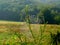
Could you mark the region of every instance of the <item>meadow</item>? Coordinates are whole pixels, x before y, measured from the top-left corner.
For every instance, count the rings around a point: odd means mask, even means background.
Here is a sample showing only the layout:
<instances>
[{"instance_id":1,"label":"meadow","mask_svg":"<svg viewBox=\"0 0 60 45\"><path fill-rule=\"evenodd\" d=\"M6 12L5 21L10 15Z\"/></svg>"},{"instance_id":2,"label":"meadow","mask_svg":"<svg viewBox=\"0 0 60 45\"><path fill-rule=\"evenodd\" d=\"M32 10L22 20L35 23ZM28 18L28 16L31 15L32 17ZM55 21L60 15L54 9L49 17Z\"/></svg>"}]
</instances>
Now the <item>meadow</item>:
<instances>
[{"instance_id":1,"label":"meadow","mask_svg":"<svg viewBox=\"0 0 60 45\"><path fill-rule=\"evenodd\" d=\"M25 22L12 22L4 21L0 21L0 45L52 45L51 41L51 37L50 34L52 33L53 34L57 34L57 30L58 31L60 32L60 25L52 24L29 24L29 25Z\"/></svg>"}]
</instances>

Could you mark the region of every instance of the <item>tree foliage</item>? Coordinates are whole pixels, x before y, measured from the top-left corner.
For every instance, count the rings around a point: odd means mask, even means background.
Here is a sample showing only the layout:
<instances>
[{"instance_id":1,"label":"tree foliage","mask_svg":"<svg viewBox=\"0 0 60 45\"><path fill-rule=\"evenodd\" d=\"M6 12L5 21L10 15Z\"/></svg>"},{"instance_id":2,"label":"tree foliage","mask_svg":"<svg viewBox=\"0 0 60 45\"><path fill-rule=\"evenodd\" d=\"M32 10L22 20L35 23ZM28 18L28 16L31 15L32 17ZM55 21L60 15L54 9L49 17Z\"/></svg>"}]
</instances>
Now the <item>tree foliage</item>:
<instances>
[{"instance_id":1,"label":"tree foliage","mask_svg":"<svg viewBox=\"0 0 60 45\"><path fill-rule=\"evenodd\" d=\"M60 3L55 2L56 3L56 5L52 3L52 5L50 5L50 1L48 0L49 1L44 3L44 2L40 3L41 1L39 2L39 0L38 1L35 1L35 0L22 0L22 1L21 0L12 0L10 1L10 0L5 0L5 1L0 0L0 20L10 20L10 21L25 21L26 15L25 12L28 13L29 16L30 16L30 23L44 23L44 22L48 22L49 24L60 24L60 8L59 8L59 5ZM27 9L26 7L27 5L29 6L28 11L26 11ZM49 4L48 3L49 2ZM52 1L52 0L51 0ZM25 9L26 9L26 10Z\"/></svg>"}]
</instances>

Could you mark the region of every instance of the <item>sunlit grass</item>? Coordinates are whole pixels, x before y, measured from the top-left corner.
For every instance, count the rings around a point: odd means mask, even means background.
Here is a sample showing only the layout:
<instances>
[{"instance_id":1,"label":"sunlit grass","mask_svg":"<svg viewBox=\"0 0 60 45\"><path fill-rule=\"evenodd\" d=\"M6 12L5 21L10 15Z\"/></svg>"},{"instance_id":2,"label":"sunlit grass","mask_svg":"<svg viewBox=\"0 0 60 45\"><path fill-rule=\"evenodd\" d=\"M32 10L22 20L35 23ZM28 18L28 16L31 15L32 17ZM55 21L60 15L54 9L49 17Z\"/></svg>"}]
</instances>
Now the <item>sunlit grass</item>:
<instances>
[{"instance_id":1,"label":"sunlit grass","mask_svg":"<svg viewBox=\"0 0 60 45\"><path fill-rule=\"evenodd\" d=\"M24 45L34 45L34 40L32 36L30 30L29 32L29 28L25 22L11 22L5 21L7 22L3 21L0 21L0 44L3 45L9 45L7 44L12 45L21 45L19 44ZM57 32L57 30L60 31L60 25L55 25L51 24L50 26L50 24L46 24L46 27L45 27L42 37L43 35L43 38L41 42L42 42L42 45L49 45L51 39L50 38L50 32L54 34L58 33ZM42 31L44 27L44 24L30 24L31 28L32 31L35 37L35 40L38 45L39 39L40 32L38 31L40 31L39 28L40 30L39 26L41 26ZM22 37L19 37L20 36ZM21 41L22 41L22 42L21 43Z\"/></svg>"}]
</instances>

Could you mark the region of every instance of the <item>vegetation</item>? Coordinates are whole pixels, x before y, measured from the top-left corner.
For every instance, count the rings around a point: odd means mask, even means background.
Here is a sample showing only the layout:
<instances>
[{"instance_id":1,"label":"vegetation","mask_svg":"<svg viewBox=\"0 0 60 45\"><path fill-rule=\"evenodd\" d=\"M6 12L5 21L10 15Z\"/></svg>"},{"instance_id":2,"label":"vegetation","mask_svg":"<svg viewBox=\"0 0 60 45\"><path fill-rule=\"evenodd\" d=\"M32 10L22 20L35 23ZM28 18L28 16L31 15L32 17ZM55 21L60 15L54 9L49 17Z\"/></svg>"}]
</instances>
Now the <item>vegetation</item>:
<instances>
[{"instance_id":1,"label":"vegetation","mask_svg":"<svg viewBox=\"0 0 60 45\"><path fill-rule=\"evenodd\" d=\"M41 1L41 0L40 1L38 0L36 1L36 0L22 0L22 1L21 0L12 0L10 1L10 0L6 0L6 1L0 0L0 20L8 20L8 21L22 21L22 22L25 22L25 17L26 17L24 9L25 10L26 5L29 5L29 9L28 9L28 15L30 15L30 21L31 21L31 23L39 23L40 22L40 23L45 23L43 22L43 17L40 16L39 19L37 19L38 18L38 15L40 15L43 14L44 17L44 16L46 21L48 21L49 24L60 24L60 7L59 6L60 3L59 3L59 0L56 1L54 0ZM40 20L38 21L38 20ZM40 21L41 20L41 21Z\"/></svg>"},{"instance_id":2,"label":"vegetation","mask_svg":"<svg viewBox=\"0 0 60 45\"><path fill-rule=\"evenodd\" d=\"M40 45L41 44L41 45L50 45L51 44L51 36L50 35L52 33L52 36L53 34L57 34L57 31L60 31L60 25L49 25L49 24L46 24L45 29L43 29L44 28L44 24L40 24L40 25L39 24L30 24L31 25L31 28L32 30L31 30L34 36L34 38L32 37L29 27L26 24L25 22L21 22L21 23L20 22L5 22L5 23L0 23L0 43L1 45L20 45L21 44L21 45L33 45L36 44L37 45L39 44ZM41 30L43 30L43 32L42 35L41 35ZM39 28L40 26L41 28ZM36 40L34 41L34 39ZM42 29L40 30L40 29ZM50 33L50 32L52 32ZM41 39L39 40L39 39ZM41 36L42 36L42 37ZM35 42L36 41L36 42Z\"/></svg>"},{"instance_id":3,"label":"vegetation","mask_svg":"<svg viewBox=\"0 0 60 45\"><path fill-rule=\"evenodd\" d=\"M59 0L55 1L57 0L36 0L38 1L34 0L21 0L23 1L19 0L4 0L6 1L0 0L0 45L60 45L60 8L59 3L60 5ZM5 21L2 21L3 20ZM14 21L16 22L13 22Z\"/></svg>"}]
</instances>

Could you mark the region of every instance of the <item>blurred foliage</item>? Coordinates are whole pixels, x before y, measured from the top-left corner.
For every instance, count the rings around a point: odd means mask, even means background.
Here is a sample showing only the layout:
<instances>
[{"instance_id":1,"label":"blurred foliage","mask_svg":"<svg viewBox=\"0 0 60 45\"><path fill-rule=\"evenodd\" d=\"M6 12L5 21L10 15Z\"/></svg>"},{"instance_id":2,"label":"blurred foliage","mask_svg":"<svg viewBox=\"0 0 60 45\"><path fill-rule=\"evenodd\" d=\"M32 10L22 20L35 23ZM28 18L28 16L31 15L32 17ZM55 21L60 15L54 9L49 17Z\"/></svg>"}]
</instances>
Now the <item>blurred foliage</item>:
<instances>
[{"instance_id":1,"label":"blurred foliage","mask_svg":"<svg viewBox=\"0 0 60 45\"><path fill-rule=\"evenodd\" d=\"M21 0L5 0L4 2L3 0L0 0L0 20L9 20L9 21L23 21L24 22L26 17L25 11L24 11L26 7L27 4L29 6L29 8L27 13L28 13L28 15L30 16L30 21L31 21L31 23L44 23L44 19L45 19L46 22L50 23L50 24L60 24L59 18L60 19L60 7L59 4L60 4L59 2L59 0L55 1L55 0L47 0L47 2L46 1L42 1L40 0L40 1L39 0L36 1L36 0L23 0L21 1ZM45 18L43 19L43 18Z\"/></svg>"}]
</instances>

